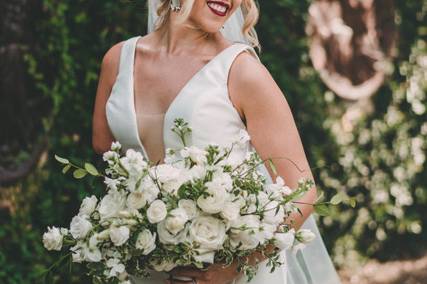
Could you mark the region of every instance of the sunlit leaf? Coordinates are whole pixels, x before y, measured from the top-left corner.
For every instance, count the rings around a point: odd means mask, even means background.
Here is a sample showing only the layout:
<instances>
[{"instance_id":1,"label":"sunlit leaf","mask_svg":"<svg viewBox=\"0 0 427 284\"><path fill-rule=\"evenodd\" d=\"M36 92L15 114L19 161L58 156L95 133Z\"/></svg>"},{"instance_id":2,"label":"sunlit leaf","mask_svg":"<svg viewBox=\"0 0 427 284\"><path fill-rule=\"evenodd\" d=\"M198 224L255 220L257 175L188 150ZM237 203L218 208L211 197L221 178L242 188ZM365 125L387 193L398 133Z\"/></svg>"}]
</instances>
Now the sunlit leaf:
<instances>
[{"instance_id":1,"label":"sunlit leaf","mask_svg":"<svg viewBox=\"0 0 427 284\"><path fill-rule=\"evenodd\" d=\"M61 157L55 154L55 156L54 156L57 161L63 164L68 164L70 163L68 159L64 158Z\"/></svg>"},{"instance_id":2,"label":"sunlit leaf","mask_svg":"<svg viewBox=\"0 0 427 284\"><path fill-rule=\"evenodd\" d=\"M74 171L73 174L74 178L79 179L80 179L86 176L88 172L86 170L82 169L78 169Z\"/></svg>"}]
</instances>

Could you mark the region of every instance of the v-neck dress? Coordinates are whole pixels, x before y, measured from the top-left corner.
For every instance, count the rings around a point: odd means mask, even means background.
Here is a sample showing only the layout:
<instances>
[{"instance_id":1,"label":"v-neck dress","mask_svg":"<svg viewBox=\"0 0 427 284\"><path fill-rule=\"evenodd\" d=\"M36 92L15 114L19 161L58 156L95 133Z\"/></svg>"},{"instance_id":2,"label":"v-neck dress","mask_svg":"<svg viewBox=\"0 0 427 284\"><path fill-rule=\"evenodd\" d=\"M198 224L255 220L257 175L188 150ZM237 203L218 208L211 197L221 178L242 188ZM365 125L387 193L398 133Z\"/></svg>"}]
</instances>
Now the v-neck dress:
<instances>
[{"instance_id":1,"label":"v-neck dress","mask_svg":"<svg viewBox=\"0 0 427 284\"><path fill-rule=\"evenodd\" d=\"M106 105L106 112L108 124L116 141L120 142L124 150L132 148L140 152L148 159L147 152L161 151L165 152L167 148L180 148L182 144L178 136L171 131L175 118L183 118L192 130L187 142L191 145L202 147L212 143L222 146L227 146L239 137L239 133L246 128L238 112L230 100L228 88L228 77L231 66L237 56L241 53L247 51L259 60L255 50L247 44L236 42L221 51L199 70L181 89L168 108L165 114L159 117L148 119L141 114L136 114L134 91L134 64L136 44L140 36L135 36L125 41L121 50L119 68L119 72ZM282 257L288 263L271 273L265 262L260 263L257 275L250 283L257 284L308 284L312 283L321 284L337 284L339 281L318 231L313 217L309 217L303 227L308 228L316 233L317 239L305 249L297 254L289 252L282 252ZM136 283L157 284L164 283L165 273L154 273L153 278L140 280ZM246 146L238 149L236 155L246 155L247 151L254 150L249 140ZM264 165L260 165L260 170L266 175L268 182L272 182L268 172ZM244 277L235 283L245 283Z\"/></svg>"}]
</instances>

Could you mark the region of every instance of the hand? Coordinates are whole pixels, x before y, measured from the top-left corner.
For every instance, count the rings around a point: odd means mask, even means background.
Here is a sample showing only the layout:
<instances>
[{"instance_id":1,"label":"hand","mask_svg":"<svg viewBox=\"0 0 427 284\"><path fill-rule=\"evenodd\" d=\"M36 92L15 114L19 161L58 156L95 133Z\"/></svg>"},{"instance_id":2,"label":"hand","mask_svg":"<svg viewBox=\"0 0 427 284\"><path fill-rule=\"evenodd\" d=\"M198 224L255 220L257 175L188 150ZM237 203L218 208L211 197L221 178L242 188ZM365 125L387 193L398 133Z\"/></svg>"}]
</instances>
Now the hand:
<instances>
[{"instance_id":1,"label":"hand","mask_svg":"<svg viewBox=\"0 0 427 284\"><path fill-rule=\"evenodd\" d=\"M192 278L197 281L197 284L229 284L233 282L237 278L241 277L242 273L237 272L237 265L233 263L231 265L227 266L220 264L213 264L209 266L206 270L201 270L196 268L184 267L179 267L174 269L169 273L173 276L176 276ZM175 282L172 280L168 280L167 284L177 284L183 282Z\"/></svg>"}]
</instances>

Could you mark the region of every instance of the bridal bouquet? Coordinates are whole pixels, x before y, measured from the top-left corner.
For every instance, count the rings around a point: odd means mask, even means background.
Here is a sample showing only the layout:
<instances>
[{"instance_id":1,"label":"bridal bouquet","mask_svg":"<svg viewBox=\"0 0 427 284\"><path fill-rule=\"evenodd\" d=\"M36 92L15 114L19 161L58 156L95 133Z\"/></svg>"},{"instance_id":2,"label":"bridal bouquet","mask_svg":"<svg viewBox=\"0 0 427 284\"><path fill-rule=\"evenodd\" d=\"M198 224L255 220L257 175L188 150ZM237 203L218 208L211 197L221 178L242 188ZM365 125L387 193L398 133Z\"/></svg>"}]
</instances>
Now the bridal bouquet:
<instances>
[{"instance_id":1,"label":"bridal bouquet","mask_svg":"<svg viewBox=\"0 0 427 284\"><path fill-rule=\"evenodd\" d=\"M282 264L279 255L281 250L301 248L315 237L309 230L294 231L288 223L290 214L298 210L294 203L315 185L312 180L300 180L297 188L290 189L279 176L274 183L268 183L257 167L264 162L254 151L242 156L242 148L250 138L245 131L228 148L212 145L202 148L185 146L185 136L192 131L182 119L177 119L172 131L179 135L183 143L182 149L168 149L164 164L150 164L140 153L130 149L121 155L121 146L118 142L112 143L111 150L102 155L106 165L105 174L101 174L93 165L86 163L84 167L79 167L64 158L55 156L64 166L64 173L74 167L74 177L81 178L88 174L101 177L106 185L105 195L98 197L92 196L84 198L78 213L72 220L69 228L49 227L42 240L47 250L67 250L70 261L87 265L89 272L97 283L130 283L129 276L148 277L151 271L169 271L177 266L192 266L202 269L213 262L227 265L237 261L239 270L251 279L256 272L256 265L249 263L248 256L256 251L269 251L264 253L272 270ZM266 250L268 246L276 249Z\"/></svg>"}]
</instances>

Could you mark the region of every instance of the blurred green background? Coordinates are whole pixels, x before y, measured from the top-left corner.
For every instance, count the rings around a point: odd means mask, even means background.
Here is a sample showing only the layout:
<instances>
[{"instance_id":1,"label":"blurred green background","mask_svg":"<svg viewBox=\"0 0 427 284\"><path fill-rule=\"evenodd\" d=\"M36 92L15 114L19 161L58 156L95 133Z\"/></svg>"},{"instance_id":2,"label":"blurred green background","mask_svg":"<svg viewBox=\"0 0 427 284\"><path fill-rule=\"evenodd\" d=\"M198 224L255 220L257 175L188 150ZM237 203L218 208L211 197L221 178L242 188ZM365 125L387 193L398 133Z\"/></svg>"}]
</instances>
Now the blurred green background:
<instances>
[{"instance_id":1,"label":"blurred green background","mask_svg":"<svg viewBox=\"0 0 427 284\"><path fill-rule=\"evenodd\" d=\"M337 266L343 270L362 266L369 258L383 261L413 259L424 255L427 243L427 177L425 157L427 145L427 96L427 28L426 24L427 0L395 1L395 21L398 37L395 56L390 62L390 69L384 84L370 100L374 110L363 115L352 124L351 131L342 126L343 115L348 108L348 103L328 89L313 66L309 56L310 40L305 31L311 0L265 0L260 2L261 16L257 29L262 47L261 58L281 88L292 108L318 187L330 197L338 191L356 198L358 202L356 209L346 206L334 209L332 216L318 219L324 238ZM53 158L54 154L70 157L75 161L100 161L91 148L91 119L100 65L103 55L113 44L146 31L146 1L78 0L51 0L29 1L20 0L0 3L4 16L1 20L0 47L1 74L0 127L0 283L42 283L40 273L52 264L60 255L45 251L40 238L48 225L67 226L84 196L102 191L101 185L88 178L83 182L75 182L72 177L62 174L60 166ZM50 283L90 283L80 266L75 265L70 275L68 267L56 272Z\"/></svg>"}]
</instances>

